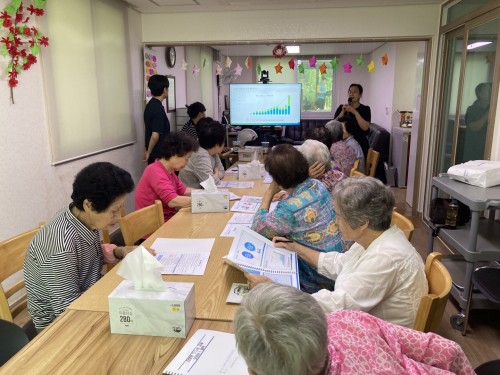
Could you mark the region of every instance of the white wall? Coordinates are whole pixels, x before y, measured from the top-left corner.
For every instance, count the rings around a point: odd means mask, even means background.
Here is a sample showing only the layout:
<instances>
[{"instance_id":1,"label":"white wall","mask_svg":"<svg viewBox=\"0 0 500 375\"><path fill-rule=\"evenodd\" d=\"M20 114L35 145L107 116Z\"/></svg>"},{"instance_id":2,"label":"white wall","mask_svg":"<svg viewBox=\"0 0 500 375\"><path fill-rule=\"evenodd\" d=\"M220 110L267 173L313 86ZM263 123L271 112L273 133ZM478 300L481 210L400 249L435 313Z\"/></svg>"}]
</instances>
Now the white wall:
<instances>
[{"instance_id":1,"label":"white wall","mask_svg":"<svg viewBox=\"0 0 500 375\"><path fill-rule=\"evenodd\" d=\"M0 218L0 241L38 225L39 221L48 221L56 211L70 202L71 187L75 174L85 166L96 161L109 161L131 172L133 179L137 182L144 167L141 161L143 149L143 131L142 110L143 106L141 17L137 12L129 10L129 35L130 43L134 106L133 110L135 131L140 141L131 146L82 159L55 167L51 166L50 148L41 70L40 65L43 61L43 57L27 71L23 71L19 77L19 86L14 89L15 104L11 104L9 98L10 94L5 75L6 58L0 56L0 65L2 69L0 73L0 147L3 159L0 165L0 204L2 211ZM133 201L130 196L127 202L127 210L133 210ZM0 0L0 9L4 8L11 1ZM84 93L75 88L74 100ZM74 73L78 73L78 61L74 61ZM69 84L72 78L68 77ZM116 89L120 89L118 83Z\"/></svg>"}]
</instances>

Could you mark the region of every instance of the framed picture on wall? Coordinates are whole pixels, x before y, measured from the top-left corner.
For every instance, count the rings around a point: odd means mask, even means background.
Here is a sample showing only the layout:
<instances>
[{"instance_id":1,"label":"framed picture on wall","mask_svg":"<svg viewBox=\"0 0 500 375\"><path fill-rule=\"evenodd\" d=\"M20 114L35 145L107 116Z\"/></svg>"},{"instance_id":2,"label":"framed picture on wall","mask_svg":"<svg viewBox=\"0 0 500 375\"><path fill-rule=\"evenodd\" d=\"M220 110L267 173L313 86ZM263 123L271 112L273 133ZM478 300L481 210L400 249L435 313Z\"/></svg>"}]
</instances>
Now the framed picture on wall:
<instances>
[{"instance_id":1,"label":"framed picture on wall","mask_svg":"<svg viewBox=\"0 0 500 375\"><path fill-rule=\"evenodd\" d=\"M175 83L175 77L170 75L167 75L167 76L169 83L168 93L167 102L167 111L168 113L175 112L176 108Z\"/></svg>"}]
</instances>

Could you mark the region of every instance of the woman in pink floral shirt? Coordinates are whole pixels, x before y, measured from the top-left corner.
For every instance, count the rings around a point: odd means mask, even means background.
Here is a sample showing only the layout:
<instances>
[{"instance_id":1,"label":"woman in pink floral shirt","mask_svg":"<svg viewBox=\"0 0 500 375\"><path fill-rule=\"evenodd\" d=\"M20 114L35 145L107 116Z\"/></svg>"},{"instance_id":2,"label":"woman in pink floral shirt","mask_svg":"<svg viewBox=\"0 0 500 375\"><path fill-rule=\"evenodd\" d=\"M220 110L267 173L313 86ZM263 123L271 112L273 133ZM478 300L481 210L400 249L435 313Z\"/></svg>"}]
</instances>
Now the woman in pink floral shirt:
<instances>
[{"instance_id":1,"label":"woman in pink floral shirt","mask_svg":"<svg viewBox=\"0 0 500 375\"><path fill-rule=\"evenodd\" d=\"M253 288L243 301L234 318L235 333L238 349L245 360L251 375L288 375L385 374L389 375L402 374L418 375L429 374L456 374L463 375L474 374L473 368L458 344L433 333L425 333L389 323L361 311L345 310L332 313L325 316L320 306L311 296L294 288L273 283L262 283Z\"/></svg>"}]
</instances>

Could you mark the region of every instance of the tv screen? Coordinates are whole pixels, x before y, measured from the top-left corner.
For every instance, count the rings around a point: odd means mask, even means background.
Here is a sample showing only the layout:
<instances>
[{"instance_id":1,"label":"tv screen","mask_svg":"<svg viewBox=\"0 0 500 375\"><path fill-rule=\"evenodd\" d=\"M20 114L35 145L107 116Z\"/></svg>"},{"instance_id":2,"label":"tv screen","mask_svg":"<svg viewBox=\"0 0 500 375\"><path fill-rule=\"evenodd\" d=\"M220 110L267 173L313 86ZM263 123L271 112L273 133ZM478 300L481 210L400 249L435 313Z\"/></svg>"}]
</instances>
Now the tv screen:
<instances>
[{"instance_id":1,"label":"tv screen","mask_svg":"<svg viewBox=\"0 0 500 375\"><path fill-rule=\"evenodd\" d=\"M274 84L230 84L229 94L231 125L236 126L252 125L257 126L296 126L300 125L301 108L301 84L296 83L292 84Z\"/></svg>"}]
</instances>

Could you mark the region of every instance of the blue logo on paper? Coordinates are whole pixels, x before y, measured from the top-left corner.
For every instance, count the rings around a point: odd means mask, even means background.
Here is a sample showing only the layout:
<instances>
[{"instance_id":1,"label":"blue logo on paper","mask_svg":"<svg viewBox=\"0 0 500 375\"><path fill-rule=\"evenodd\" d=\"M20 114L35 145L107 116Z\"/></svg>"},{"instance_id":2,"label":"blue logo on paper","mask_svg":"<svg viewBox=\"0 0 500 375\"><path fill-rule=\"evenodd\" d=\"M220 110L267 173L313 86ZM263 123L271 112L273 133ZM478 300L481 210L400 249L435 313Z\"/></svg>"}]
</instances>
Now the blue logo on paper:
<instances>
[{"instance_id":1,"label":"blue logo on paper","mask_svg":"<svg viewBox=\"0 0 500 375\"><path fill-rule=\"evenodd\" d=\"M255 246L250 242L246 242L245 245L244 245L247 250L251 251L255 251Z\"/></svg>"},{"instance_id":2,"label":"blue logo on paper","mask_svg":"<svg viewBox=\"0 0 500 375\"><path fill-rule=\"evenodd\" d=\"M251 259L254 257L250 252L245 251L243 252L242 253L243 256L248 258Z\"/></svg>"}]
</instances>

